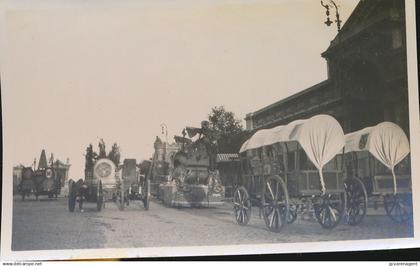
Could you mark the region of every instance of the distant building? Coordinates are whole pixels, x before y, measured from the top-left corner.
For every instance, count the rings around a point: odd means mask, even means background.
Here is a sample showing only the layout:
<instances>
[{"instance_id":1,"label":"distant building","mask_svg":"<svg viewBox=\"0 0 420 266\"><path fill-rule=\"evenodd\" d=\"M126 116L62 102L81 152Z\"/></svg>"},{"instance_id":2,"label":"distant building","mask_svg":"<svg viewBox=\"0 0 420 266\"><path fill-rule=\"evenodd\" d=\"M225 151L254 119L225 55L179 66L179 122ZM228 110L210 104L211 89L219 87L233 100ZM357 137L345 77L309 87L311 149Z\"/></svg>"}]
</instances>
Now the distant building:
<instances>
[{"instance_id":1,"label":"distant building","mask_svg":"<svg viewBox=\"0 0 420 266\"><path fill-rule=\"evenodd\" d=\"M167 164L171 165L172 163L172 159L176 152L177 152L181 150L181 144L177 143L170 143L162 141L159 137L156 137L156 139L154 145L155 150L155 154L157 161L169 163Z\"/></svg>"},{"instance_id":2,"label":"distant building","mask_svg":"<svg viewBox=\"0 0 420 266\"><path fill-rule=\"evenodd\" d=\"M151 181L151 190L152 194L157 194L159 184L168 182L169 172L174 168L173 163L173 157L177 152L181 150L181 144L177 143L169 143L163 141L157 136L154 143L154 157L152 161L154 161L152 172Z\"/></svg>"},{"instance_id":3,"label":"distant building","mask_svg":"<svg viewBox=\"0 0 420 266\"><path fill-rule=\"evenodd\" d=\"M302 91L254 112L246 115L246 128L250 131L286 124L297 119L305 119L317 114L330 114L338 120L346 133L353 131L385 121L394 122L402 127L407 134L409 133L407 68L405 21L405 5L403 0L361 0L340 31L332 41L326 51L322 53L322 57L326 59L328 70L328 79Z\"/></svg>"},{"instance_id":4,"label":"distant building","mask_svg":"<svg viewBox=\"0 0 420 266\"><path fill-rule=\"evenodd\" d=\"M62 188L66 187L67 189L69 176L69 171L71 164L69 163L69 159L67 159L66 163L59 161L61 160L56 160L53 165L53 167L56 173L60 179L60 183Z\"/></svg>"}]
</instances>

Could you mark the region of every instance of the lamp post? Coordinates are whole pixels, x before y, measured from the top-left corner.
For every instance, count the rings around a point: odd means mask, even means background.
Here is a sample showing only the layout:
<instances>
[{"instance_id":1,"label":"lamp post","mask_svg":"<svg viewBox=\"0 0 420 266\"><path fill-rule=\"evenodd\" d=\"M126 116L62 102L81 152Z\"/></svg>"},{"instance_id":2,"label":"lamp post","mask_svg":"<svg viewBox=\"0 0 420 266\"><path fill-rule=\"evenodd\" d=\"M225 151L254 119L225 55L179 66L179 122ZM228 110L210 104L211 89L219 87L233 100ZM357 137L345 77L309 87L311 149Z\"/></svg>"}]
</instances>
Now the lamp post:
<instances>
[{"instance_id":1,"label":"lamp post","mask_svg":"<svg viewBox=\"0 0 420 266\"><path fill-rule=\"evenodd\" d=\"M327 19L324 23L328 26L329 26L334 22L330 20L330 8L334 8L335 10L336 20L334 21L337 25L337 31L340 32L341 28L341 23L340 16L338 8L338 5L332 0L328 0L328 3L324 4L325 3L321 0L321 5L326 9L326 13Z\"/></svg>"}]
</instances>

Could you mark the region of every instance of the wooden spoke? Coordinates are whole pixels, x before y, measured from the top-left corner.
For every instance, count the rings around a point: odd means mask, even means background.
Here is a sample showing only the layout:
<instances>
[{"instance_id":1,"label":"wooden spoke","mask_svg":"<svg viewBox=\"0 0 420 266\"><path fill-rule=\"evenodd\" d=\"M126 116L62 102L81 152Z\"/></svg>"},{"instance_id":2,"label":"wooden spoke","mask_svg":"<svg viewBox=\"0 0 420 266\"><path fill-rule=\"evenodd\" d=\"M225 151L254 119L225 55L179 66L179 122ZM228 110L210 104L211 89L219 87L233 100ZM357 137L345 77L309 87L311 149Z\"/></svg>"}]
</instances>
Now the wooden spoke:
<instances>
[{"instance_id":1,"label":"wooden spoke","mask_svg":"<svg viewBox=\"0 0 420 266\"><path fill-rule=\"evenodd\" d=\"M359 178L353 177L345 180L345 188L347 200L346 217L347 224L352 225L356 225L362 222L366 214L367 210L367 192L365 187L362 181Z\"/></svg>"},{"instance_id":2,"label":"wooden spoke","mask_svg":"<svg viewBox=\"0 0 420 266\"><path fill-rule=\"evenodd\" d=\"M316 217L318 221L322 227L327 229L331 229L338 225L342 217L346 211L345 209L346 203L346 193L339 193L341 194L324 195L319 198L319 202L314 205Z\"/></svg>"},{"instance_id":3,"label":"wooden spoke","mask_svg":"<svg viewBox=\"0 0 420 266\"><path fill-rule=\"evenodd\" d=\"M384 206L388 216L393 220L396 222L401 223L407 222L411 220L412 216L412 210L411 199L410 201L411 196L410 194L406 195L394 195L390 194L392 195L385 195L384 200Z\"/></svg>"},{"instance_id":4,"label":"wooden spoke","mask_svg":"<svg viewBox=\"0 0 420 266\"><path fill-rule=\"evenodd\" d=\"M269 182L267 182L267 187L273 200L277 199L275 198L272 190Z\"/></svg>"},{"instance_id":5,"label":"wooden spoke","mask_svg":"<svg viewBox=\"0 0 420 266\"><path fill-rule=\"evenodd\" d=\"M249 222L251 214L251 202L248 193L244 187L240 187L235 191L234 195L233 200L234 213L236 222L241 225L245 225Z\"/></svg>"}]
</instances>

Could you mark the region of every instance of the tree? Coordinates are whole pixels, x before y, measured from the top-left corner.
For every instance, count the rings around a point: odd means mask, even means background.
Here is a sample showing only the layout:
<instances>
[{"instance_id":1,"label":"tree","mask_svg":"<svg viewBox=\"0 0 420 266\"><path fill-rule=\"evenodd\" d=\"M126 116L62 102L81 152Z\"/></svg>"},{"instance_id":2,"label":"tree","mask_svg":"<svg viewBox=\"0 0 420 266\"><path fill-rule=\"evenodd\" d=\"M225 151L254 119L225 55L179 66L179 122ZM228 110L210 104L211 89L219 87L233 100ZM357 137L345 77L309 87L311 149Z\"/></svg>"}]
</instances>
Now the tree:
<instances>
[{"instance_id":1,"label":"tree","mask_svg":"<svg viewBox=\"0 0 420 266\"><path fill-rule=\"evenodd\" d=\"M219 133L220 137L217 144L218 152L221 153L238 153L241 146L248 136L247 132L243 130L243 127L240 120L236 118L234 113L225 109L224 106L217 106L212 108L211 113L207 116L210 123L210 128Z\"/></svg>"},{"instance_id":2,"label":"tree","mask_svg":"<svg viewBox=\"0 0 420 266\"><path fill-rule=\"evenodd\" d=\"M225 110L224 106L220 106L218 107L213 107L208 117L210 123L210 127L214 130L218 131L220 134L226 136L226 135L237 134L243 131L243 128L239 119L235 118L235 116L233 112Z\"/></svg>"}]
</instances>

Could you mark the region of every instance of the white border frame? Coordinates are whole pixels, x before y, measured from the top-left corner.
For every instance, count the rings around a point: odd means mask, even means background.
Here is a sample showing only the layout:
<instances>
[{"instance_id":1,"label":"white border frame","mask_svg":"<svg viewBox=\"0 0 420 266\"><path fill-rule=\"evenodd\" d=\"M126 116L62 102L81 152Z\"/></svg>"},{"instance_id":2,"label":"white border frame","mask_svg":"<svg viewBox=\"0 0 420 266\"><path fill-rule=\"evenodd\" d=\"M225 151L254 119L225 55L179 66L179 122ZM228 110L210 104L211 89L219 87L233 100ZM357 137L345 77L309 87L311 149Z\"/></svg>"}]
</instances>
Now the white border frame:
<instances>
[{"instance_id":1,"label":"white border frame","mask_svg":"<svg viewBox=\"0 0 420 266\"><path fill-rule=\"evenodd\" d=\"M1 260L47 260L111 258L150 257L165 257L188 256L258 254L310 252L349 251L405 248L420 247L420 241L420 188L420 128L417 67L415 1L405 1L406 15L407 53L410 121L410 138L412 166L412 179L414 212L414 238L361 240L309 242L268 244L210 246L163 247L143 248L84 249L21 251L11 251L12 229L12 205L13 201L12 192L13 180L9 178L11 170L3 168L3 177L1 244ZM4 43L4 9L0 4L0 45ZM0 46L0 58L4 49ZM3 136L3 149L6 144Z\"/></svg>"}]
</instances>

